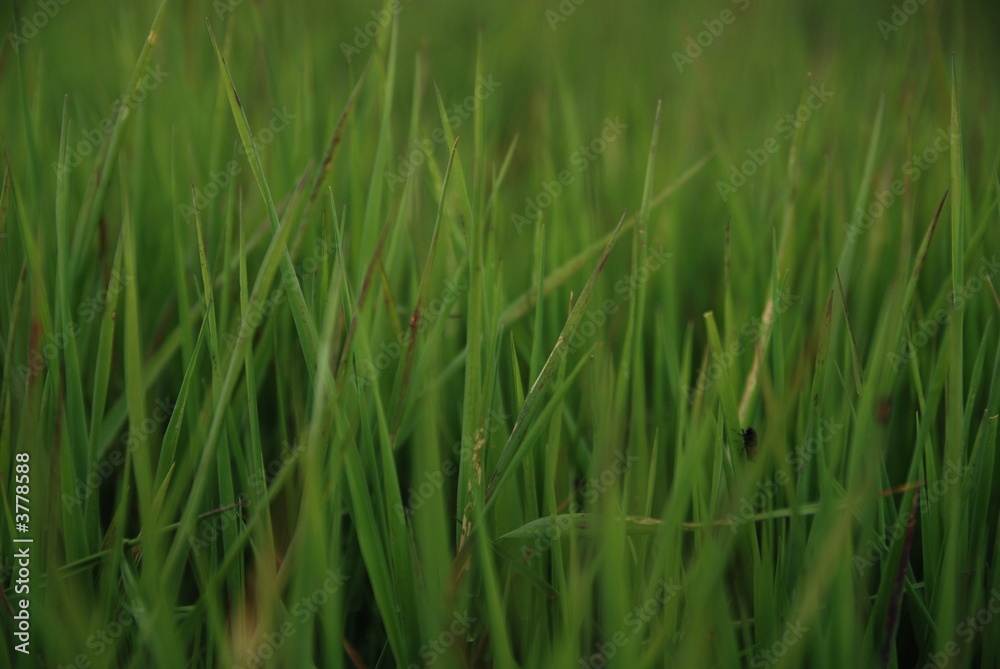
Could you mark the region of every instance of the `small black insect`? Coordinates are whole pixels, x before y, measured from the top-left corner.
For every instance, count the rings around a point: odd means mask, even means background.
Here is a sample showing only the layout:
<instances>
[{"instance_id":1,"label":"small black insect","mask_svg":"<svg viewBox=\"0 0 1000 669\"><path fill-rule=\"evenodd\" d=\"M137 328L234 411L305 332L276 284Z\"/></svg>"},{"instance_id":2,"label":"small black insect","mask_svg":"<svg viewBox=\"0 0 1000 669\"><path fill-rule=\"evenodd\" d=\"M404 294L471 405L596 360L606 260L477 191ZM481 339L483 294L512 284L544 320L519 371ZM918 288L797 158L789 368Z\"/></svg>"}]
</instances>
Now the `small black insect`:
<instances>
[{"instance_id":1,"label":"small black insect","mask_svg":"<svg viewBox=\"0 0 1000 669\"><path fill-rule=\"evenodd\" d=\"M745 430L741 430L739 433L743 440L743 447L749 457L752 458L756 452L757 444L757 433L753 428L748 426Z\"/></svg>"}]
</instances>

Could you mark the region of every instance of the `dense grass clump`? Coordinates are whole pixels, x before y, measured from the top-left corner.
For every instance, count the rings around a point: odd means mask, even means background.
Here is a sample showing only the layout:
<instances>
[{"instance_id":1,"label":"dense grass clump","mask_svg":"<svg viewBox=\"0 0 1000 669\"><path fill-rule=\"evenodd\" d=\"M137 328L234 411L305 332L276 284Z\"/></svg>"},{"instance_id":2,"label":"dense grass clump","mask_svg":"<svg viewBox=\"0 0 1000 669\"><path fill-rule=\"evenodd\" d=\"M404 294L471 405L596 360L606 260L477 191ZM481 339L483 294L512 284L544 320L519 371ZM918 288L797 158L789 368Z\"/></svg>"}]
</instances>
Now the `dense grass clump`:
<instances>
[{"instance_id":1,"label":"dense grass clump","mask_svg":"<svg viewBox=\"0 0 1000 669\"><path fill-rule=\"evenodd\" d=\"M1000 97L995 82L997 13L990 3L660 3L309 2L293 5L225 0L89 3L25 0L5 9L9 36L0 49L0 481L5 667L1000 667L997 421L1000 414L1000 232Z\"/></svg>"}]
</instances>

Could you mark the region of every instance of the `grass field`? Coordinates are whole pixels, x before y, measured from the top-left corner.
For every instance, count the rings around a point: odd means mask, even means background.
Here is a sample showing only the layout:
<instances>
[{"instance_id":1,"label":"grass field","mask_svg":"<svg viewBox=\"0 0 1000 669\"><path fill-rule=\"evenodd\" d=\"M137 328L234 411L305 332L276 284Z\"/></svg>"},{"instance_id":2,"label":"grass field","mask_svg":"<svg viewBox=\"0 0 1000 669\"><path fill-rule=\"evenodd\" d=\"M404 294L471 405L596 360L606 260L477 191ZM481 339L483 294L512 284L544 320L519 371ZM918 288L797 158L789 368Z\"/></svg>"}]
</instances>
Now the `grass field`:
<instances>
[{"instance_id":1,"label":"grass field","mask_svg":"<svg viewBox=\"0 0 1000 669\"><path fill-rule=\"evenodd\" d=\"M1000 398L1000 177L999 13L992 3L760 3L755 0L502 3L394 0L383 3L21 0L3 5L8 34L0 47L0 468L4 667L372 667L853 667L1000 667L1000 463L995 459Z\"/></svg>"}]
</instances>

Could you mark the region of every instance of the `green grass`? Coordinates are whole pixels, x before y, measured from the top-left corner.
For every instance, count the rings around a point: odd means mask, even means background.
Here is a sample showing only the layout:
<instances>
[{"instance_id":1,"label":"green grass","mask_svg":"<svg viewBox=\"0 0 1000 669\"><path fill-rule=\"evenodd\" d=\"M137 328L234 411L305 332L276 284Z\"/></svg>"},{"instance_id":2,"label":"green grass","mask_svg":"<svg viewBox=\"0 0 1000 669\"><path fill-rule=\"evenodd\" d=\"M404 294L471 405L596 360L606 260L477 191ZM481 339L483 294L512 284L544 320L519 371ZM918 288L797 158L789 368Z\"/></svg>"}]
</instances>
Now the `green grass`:
<instances>
[{"instance_id":1,"label":"green grass","mask_svg":"<svg viewBox=\"0 0 1000 669\"><path fill-rule=\"evenodd\" d=\"M991 7L936 3L773 6L749 2L604 4L310 3L295 8L234 0L150 3L17 2L2 14L10 32L0 49L0 356L0 485L2 496L3 667L1000 667L997 421L1000 414L1000 298L994 285L1000 265L1000 99L995 84L997 12ZM741 430L753 426L759 439L745 449Z\"/></svg>"}]
</instances>

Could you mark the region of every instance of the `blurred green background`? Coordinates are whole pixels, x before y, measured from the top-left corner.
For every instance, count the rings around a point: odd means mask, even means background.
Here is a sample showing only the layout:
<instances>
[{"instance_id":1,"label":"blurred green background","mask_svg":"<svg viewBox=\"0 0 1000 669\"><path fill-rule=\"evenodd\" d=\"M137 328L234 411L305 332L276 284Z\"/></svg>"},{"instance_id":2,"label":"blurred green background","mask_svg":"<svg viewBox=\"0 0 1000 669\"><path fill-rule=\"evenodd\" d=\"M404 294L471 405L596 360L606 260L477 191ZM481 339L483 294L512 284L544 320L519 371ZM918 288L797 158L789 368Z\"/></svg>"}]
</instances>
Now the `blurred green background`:
<instances>
[{"instance_id":1,"label":"blurred green background","mask_svg":"<svg viewBox=\"0 0 1000 669\"><path fill-rule=\"evenodd\" d=\"M637 157L645 154L657 101L664 102L658 174L676 176L713 150L713 163L677 194L677 222L660 224L664 239L686 251L677 258L678 276L686 279L681 318L699 318L717 289L725 220L735 212L744 222L733 234L744 237L733 263L751 276L761 254L767 255L779 207L773 196L785 181L788 140L731 203L721 201L716 185L749 150L760 148L784 116L795 111L810 84L824 85L834 94L806 130L800 157L802 185L825 182L831 218L847 219L880 97L885 95L887 125L880 157L887 171L904 163L907 132L916 150L928 144L949 118L949 55L954 53L970 141L966 147L970 180L983 181L997 147L983 131L999 111L991 85L999 13L991 3L963 4L960 11L934 2L923 3L897 30L888 31L878 23L892 20L894 3L812 4L641 2L612 7L596 2L562 3L574 11L563 16L559 3L498 5L401 0L398 83L393 110L394 157L410 147L408 131L415 59L424 59L424 75L437 81L446 104L455 104L473 92L477 33L482 30L484 71L501 83L486 108L486 137L491 154L501 157L517 136L506 201L521 204L568 165L574 149L598 135L606 118L620 118L628 130L570 188L584 208L558 200L546 214L553 219L573 218L569 233L582 243L610 227L624 209L638 209L642 186ZM320 156L356 75L377 47L370 43L346 61L342 45L365 44L360 34L382 8L376 3L313 3L285 5L225 1L172 3L153 61L170 74L141 106L139 123L158 132L126 149L142 152L164 186L170 173L170 149L175 150L180 181L200 184L231 157L228 148L238 138L218 101L218 77L205 26L206 16L221 34L234 22L231 67L252 128L265 125L277 106L297 114L290 132L263 153L276 192L288 192L297 180L299 166ZM39 148L51 156L57 151L63 96L68 95L70 116L76 131L96 127L125 88L155 4L67 3L24 47L21 76L9 41L2 54L4 138L12 160L26 163L25 113L37 122ZM510 292L523 290L529 237L513 234L511 224L502 230ZM674 58L726 10L736 18L681 72ZM921 211L934 206L946 186L947 164L939 161L915 189ZM146 217L176 206L165 189L151 189L140 204ZM38 185L54 193L54 172L47 165L33 165ZM79 197L88 176L85 169L73 174L71 197ZM36 3L21 3L22 22L39 10ZM434 111L432 82L428 81L424 114ZM165 240L153 232L140 241L153 249ZM28 110L16 103L23 85L32 104ZM448 147L438 144L435 153L443 161ZM469 125L455 132L471 141ZM370 146L353 149L370 157Z\"/></svg>"}]
</instances>

